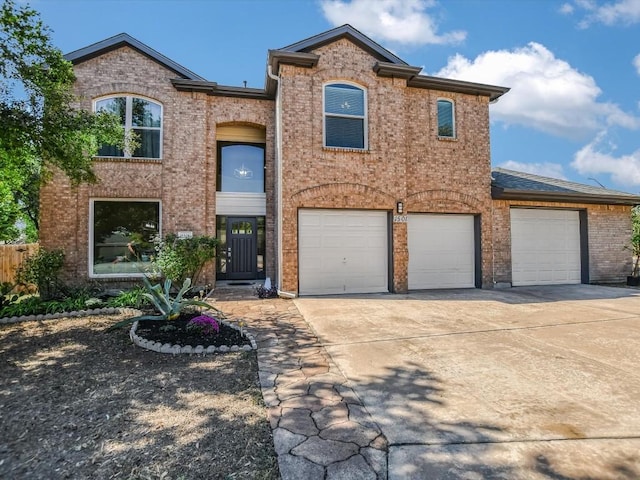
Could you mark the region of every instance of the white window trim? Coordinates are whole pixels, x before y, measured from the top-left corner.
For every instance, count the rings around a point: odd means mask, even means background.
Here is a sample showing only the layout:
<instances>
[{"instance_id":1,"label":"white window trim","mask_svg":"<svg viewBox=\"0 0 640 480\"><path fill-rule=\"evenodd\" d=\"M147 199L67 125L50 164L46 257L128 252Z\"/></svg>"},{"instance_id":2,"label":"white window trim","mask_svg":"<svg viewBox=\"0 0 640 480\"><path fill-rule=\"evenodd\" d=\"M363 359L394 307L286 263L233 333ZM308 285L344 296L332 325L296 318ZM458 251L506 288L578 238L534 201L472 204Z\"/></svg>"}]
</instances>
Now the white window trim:
<instances>
[{"instance_id":1,"label":"white window trim","mask_svg":"<svg viewBox=\"0 0 640 480\"><path fill-rule=\"evenodd\" d=\"M323 84L322 89L322 106L323 120L322 124L323 140L323 147L330 149L357 151L368 151L368 95L367 88L353 82L345 80L332 80ZM326 140L326 116L333 117L348 118L352 119L354 118L363 120L364 140L364 148L350 147L343 147L327 145ZM349 85L359 89L363 92L364 108L364 115L354 115L326 114L326 108L325 97L326 87L332 85L339 85L342 84Z\"/></svg>"},{"instance_id":2,"label":"white window trim","mask_svg":"<svg viewBox=\"0 0 640 480\"><path fill-rule=\"evenodd\" d=\"M436 103L436 131L438 138L447 139L457 139L456 113L456 105L455 101L450 98L442 97L438 97ZM439 134L439 129L438 104L439 101L447 102L451 104L452 108L452 123L453 131L451 136L443 136Z\"/></svg>"},{"instance_id":3,"label":"white window trim","mask_svg":"<svg viewBox=\"0 0 640 480\"><path fill-rule=\"evenodd\" d=\"M89 234L88 251L88 274L89 278L103 279L110 278L140 278L145 275L142 273L126 273L104 274L96 274L93 272L94 256L93 250L94 240L94 232L93 228L94 218L94 205L96 201L115 202L141 202L158 203L159 207L158 211L159 215L158 229L158 233L162 238L162 212L163 208L161 199L137 198L107 198L98 197L90 199L90 206L88 229Z\"/></svg>"},{"instance_id":4,"label":"white window trim","mask_svg":"<svg viewBox=\"0 0 640 480\"><path fill-rule=\"evenodd\" d=\"M120 158L143 159L161 160L163 157L163 141L164 119L164 107L162 103L154 99L141 95L120 93L100 97L93 100L93 111L96 112L98 102L114 98L120 98L124 97L126 99L125 112L125 135L127 135L129 131L136 129L147 130L157 130L160 132L159 149L159 155L157 158L153 157L133 157L131 152L125 150L122 157L106 156L102 156L105 158ZM160 127L132 127L132 98L138 98L160 106Z\"/></svg>"}]
</instances>

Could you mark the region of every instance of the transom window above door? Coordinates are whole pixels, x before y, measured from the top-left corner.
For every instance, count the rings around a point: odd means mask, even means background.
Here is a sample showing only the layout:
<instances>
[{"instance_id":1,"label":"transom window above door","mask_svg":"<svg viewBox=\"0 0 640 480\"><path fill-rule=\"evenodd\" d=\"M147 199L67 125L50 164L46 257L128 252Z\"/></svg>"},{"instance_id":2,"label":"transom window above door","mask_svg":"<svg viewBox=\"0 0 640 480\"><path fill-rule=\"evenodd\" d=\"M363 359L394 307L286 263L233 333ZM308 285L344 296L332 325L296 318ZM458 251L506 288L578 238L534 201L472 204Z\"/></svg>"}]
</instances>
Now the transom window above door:
<instances>
[{"instance_id":1,"label":"transom window above door","mask_svg":"<svg viewBox=\"0 0 640 480\"><path fill-rule=\"evenodd\" d=\"M218 161L217 192L265 193L264 177L265 157L265 144L256 144L229 142L218 142Z\"/></svg>"},{"instance_id":2,"label":"transom window above door","mask_svg":"<svg viewBox=\"0 0 640 480\"><path fill-rule=\"evenodd\" d=\"M362 88L347 83L331 83L324 86L324 146L329 147L360 149L367 149L367 142L366 91Z\"/></svg>"},{"instance_id":3,"label":"transom window above door","mask_svg":"<svg viewBox=\"0 0 640 480\"><path fill-rule=\"evenodd\" d=\"M132 136L135 141L135 148L131 150L127 149L123 150L114 145L104 145L99 149L98 156L111 157L121 157L152 158L157 159L161 158L162 132L162 105L147 99L133 96L115 96L95 101L95 111L106 111L114 114L119 117L125 132L125 136Z\"/></svg>"}]
</instances>

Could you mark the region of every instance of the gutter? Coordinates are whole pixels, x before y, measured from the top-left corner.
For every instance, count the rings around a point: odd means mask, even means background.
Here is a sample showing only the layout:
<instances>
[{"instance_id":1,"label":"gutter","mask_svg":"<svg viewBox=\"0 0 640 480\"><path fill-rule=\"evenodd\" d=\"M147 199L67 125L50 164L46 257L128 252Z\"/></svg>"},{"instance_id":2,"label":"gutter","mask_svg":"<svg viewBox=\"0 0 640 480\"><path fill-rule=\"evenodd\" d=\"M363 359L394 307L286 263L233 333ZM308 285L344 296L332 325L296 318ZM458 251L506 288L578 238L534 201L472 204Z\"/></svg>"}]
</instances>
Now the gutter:
<instances>
[{"instance_id":1,"label":"gutter","mask_svg":"<svg viewBox=\"0 0 640 480\"><path fill-rule=\"evenodd\" d=\"M634 206L640 204L640 196L630 195L598 195L579 192L538 191L509 189L493 186L492 185L491 190L492 199L501 200L521 200L559 202L574 203L627 205Z\"/></svg>"},{"instance_id":2,"label":"gutter","mask_svg":"<svg viewBox=\"0 0 640 480\"><path fill-rule=\"evenodd\" d=\"M281 123L282 113L280 85L280 76L273 74L272 65L268 63L267 68L267 77L275 82L275 131L275 135L276 139L275 144L275 173L276 183L275 187L276 207L276 216L275 220L276 226L276 249L277 253L276 270L276 285L278 295L290 298L295 298L295 294L285 292L280 289L282 285L282 272L283 258L282 243L283 239L282 216L282 151L282 127Z\"/></svg>"},{"instance_id":3,"label":"gutter","mask_svg":"<svg viewBox=\"0 0 640 480\"><path fill-rule=\"evenodd\" d=\"M176 90L181 91L203 93L213 96L218 96L268 100L273 100L273 95L263 89L243 87L239 87L220 85L215 82L181 79L172 79L171 82Z\"/></svg>"}]
</instances>

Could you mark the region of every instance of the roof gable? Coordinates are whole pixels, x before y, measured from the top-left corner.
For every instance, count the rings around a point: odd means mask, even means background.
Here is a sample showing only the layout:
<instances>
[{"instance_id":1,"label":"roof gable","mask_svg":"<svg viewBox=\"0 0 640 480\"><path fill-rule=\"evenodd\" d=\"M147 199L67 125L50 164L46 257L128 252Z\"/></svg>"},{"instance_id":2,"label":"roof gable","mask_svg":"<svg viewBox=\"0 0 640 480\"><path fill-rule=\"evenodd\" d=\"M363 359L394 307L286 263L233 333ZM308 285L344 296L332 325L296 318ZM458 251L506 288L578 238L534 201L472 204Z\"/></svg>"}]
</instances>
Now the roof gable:
<instances>
[{"instance_id":1,"label":"roof gable","mask_svg":"<svg viewBox=\"0 0 640 480\"><path fill-rule=\"evenodd\" d=\"M407 86L412 87L487 96L494 101L507 92L509 88L486 85L456 80L419 75L423 68L410 65L350 25L346 24L280 49L269 50L268 65L272 73L277 73L280 64L289 64L309 68L316 67L320 56L312 51L341 39L346 38L374 57L377 61L373 68L377 76L402 78L407 80ZM270 94L274 94L276 87L274 80L267 74L265 90Z\"/></svg>"},{"instance_id":2,"label":"roof gable","mask_svg":"<svg viewBox=\"0 0 640 480\"><path fill-rule=\"evenodd\" d=\"M492 197L496 199L543 200L582 203L617 204L633 205L640 204L640 196L624 192L547 177L495 167L492 171Z\"/></svg>"},{"instance_id":3,"label":"roof gable","mask_svg":"<svg viewBox=\"0 0 640 480\"><path fill-rule=\"evenodd\" d=\"M127 46L139 52L166 68L174 72L184 79L197 80L203 80L205 79L177 63L136 39L125 33L122 33L109 38L72 52L65 55L65 58L70 61L75 65L122 47Z\"/></svg>"},{"instance_id":4,"label":"roof gable","mask_svg":"<svg viewBox=\"0 0 640 480\"><path fill-rule=\"evenodd\" d=\"M346 24L316 35L277 50L285 52L295 52L308 53L315 49L343 38L347 39L374 56L379 61L400 65L408 65L407 63L350 25Z\"/></svg>"}]
</instances>

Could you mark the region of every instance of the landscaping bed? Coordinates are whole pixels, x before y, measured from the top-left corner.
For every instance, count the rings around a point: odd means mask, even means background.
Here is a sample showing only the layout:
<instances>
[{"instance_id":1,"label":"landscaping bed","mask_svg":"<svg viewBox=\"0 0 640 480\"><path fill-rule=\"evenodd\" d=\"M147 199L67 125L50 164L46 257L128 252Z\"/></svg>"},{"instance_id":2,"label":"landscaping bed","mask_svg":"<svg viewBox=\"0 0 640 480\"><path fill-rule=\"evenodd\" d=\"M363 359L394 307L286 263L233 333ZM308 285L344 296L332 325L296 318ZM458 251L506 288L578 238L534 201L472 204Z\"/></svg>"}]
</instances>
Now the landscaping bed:
<instances>
[{"instance_id":1,"label":"landscaping bed","mask_svg":"<svg viewBox=\"0 0 640 480\"><path fill-rule=\"evenodd\" d=\"M0 325L0 478L41 479L83 478L108 479L277 479L278 471L271 433L257 380L257 364L255 351L203 356L191 355L164 355L132 345L127 328L104 334L104 329L125 316L92 316Z\"/></svg>"}]
</instances>

